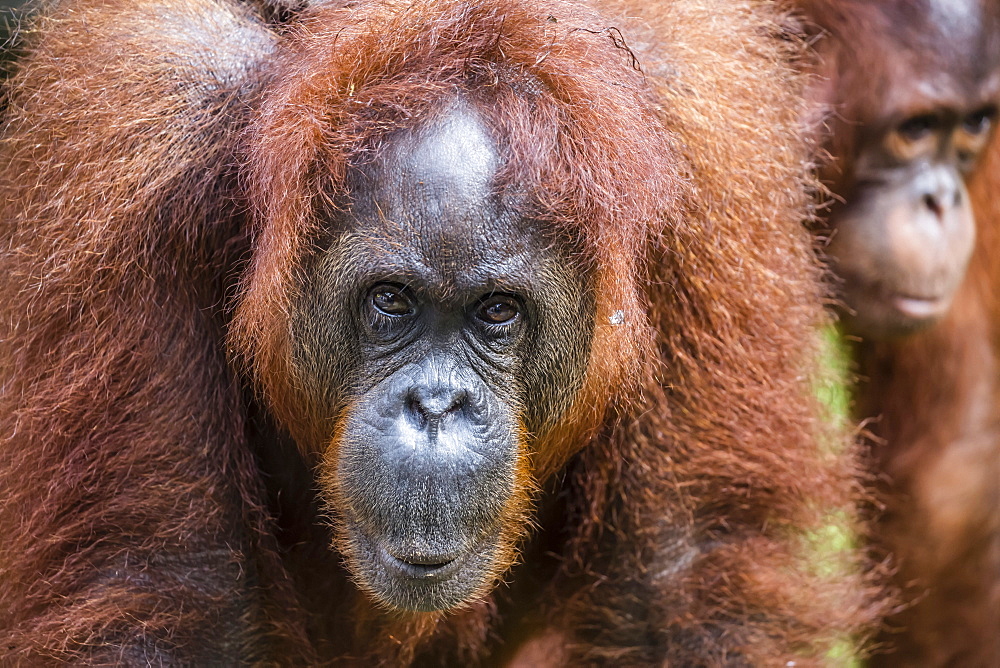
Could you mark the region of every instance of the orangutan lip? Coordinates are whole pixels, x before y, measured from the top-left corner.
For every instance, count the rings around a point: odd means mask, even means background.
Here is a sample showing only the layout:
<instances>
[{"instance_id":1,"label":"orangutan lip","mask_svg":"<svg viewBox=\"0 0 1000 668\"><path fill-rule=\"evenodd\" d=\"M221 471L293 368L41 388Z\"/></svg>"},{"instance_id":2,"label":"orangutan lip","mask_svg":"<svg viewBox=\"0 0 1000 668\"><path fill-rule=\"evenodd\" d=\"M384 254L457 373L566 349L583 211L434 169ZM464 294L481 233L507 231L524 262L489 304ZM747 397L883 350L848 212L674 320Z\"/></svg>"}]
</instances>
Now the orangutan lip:
<instances>
[{"instance_id":1,"label":"orangutan lip","mask_svg":"<svg viewBox=\"0 0 1000 668\"><path fill-rule=\"evenodd\" d=\"M892 302L896 309L908 317L916 319L926 319L936 317L942 314L947 306L947 300L937 297L927 298L901 294L897 294L892 298Z\"/></svg>"},{"instance_id":2,"label":"orangutan lip","mask_svg":"<svg viewBox=\"0 0 1000 668\"><path fill-rule=\"evenodd\" d=\"M384 566L389 570L404 577L414 579L435 579L446 578L458 570L464 560L462 555L447 559L436 558L428 559L417 557L400 558L393 555L383 546L379 548L379 556Z\"/></svg>"}]
</instances>

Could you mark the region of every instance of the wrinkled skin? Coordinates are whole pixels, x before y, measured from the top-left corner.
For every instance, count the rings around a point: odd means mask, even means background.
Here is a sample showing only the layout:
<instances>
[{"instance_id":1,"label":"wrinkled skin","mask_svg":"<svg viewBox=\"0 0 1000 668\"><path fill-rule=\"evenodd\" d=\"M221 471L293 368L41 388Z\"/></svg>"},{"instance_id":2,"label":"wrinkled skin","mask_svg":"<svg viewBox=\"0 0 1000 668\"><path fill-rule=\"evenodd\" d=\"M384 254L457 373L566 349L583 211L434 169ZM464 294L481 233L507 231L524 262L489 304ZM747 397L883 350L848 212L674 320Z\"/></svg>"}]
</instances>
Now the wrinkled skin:
<instances>
[{"instance_id":1,"label":"wrinkled skin","mask_svg":"<svg viewBox=\"0 0 1000 668\"><path fill-rule=\"evenodd\" d=\"M847 460L816 446L839 441L812 392L822 310L818 263L805 228L810 144L798 117L805 78L787 66L799 47L775 32L785 15L769 0L677 0L665 3L550 0L347 2L285 0L61 0L33 26L14 77L3 138L0 335L0 665L279 665L284 666L767 665L826 656L832 638L860 636L873 616L859 572L817 573L800 546L825 520L815 509L851 509L854 489L842 482Z\"/></svg>"},{"instance_id":2,"label":"wrinkled skin","mask_svg":"<svg viewBox=\"0 0 1000 668\"><path fill-rule=\"evenodd\" d=\"M354 175L350 209L330 220L329 245L313 259L296 331L297 359L308 386L321 395L328 418L342 417L342 431L334 435L323 458L342 508L341 531L349 548L348 565L364 588L389 607L429 612L459 606L491 587L513 545L501 526L525 508L526 433L534 433L561 416L579 387L586 367L594 314L586 273L490 187L500 164L496 143L471 108L458 103L427 125L392 137L383 156Z\"/></svg>"}]
</instances>

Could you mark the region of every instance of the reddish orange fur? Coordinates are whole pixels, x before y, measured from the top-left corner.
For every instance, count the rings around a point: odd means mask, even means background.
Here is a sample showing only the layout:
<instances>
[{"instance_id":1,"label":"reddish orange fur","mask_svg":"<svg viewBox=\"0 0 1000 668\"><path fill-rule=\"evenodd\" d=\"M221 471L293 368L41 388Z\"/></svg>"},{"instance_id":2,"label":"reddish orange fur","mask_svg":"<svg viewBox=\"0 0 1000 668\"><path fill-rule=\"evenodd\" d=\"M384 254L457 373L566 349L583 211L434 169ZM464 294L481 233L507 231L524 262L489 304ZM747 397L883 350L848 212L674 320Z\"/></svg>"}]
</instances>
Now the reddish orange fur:
<instances>
[{"instance_id":1,"label":"reddish orange fur","mask_svg":"<svg viewBox=\"0 0 1000 668\"><path fill-rule=\"evenodd\" d=\"M1000 191L1000 138L994 136L985 161L977 167L969 186L976 223L977 242L968 273L948 314L931 328L899 340L879 342L850 341L857 381L853 414L869 431L869 484L878 496L869 541L877 560L888 560L896 571L892 583L903 599L876 639L880 650L869 663L888 666L1000 666L1000 401L998 379L1000 248L998 195ZM828 148L833 158L822 173L833 192L850 198L855 162L868 124L882 123L900 111L888 94L892 81L920 81L921 76L941 76L917 70L899 44L917 44L918 59L932 53L939 66L963 51L922 34L913 9L905 3L872 3L859 0L794 0L820 34L816 42L819 58L813 95L819 102L832 105ZM950 76L968 76L964 67ZM933 86L949 91L936 77Z\"/></svg>"},{"instance_id":2,"label":"reddish orange fur","mask_svg":"<svg viewBox=\"0 0 1000 668\"><path fill-rule=\"evenodd\" d=\"M980 168L970 188L977 220L977 245L967 277L947 317L931 329L897 344L870 344L859 349L858 370L860 377L856 409L858 416L878 416L869 426L873 434L872 461L880 476L879 497L885 507L873 528L872 541L880 556L889 555L898 569L895 580L909 603L887 621L889 626L878 639L889 652L874 659L874 665L995 665L1000 658L1000 434L998 430L998 366L997 298L1000 240L994 230L999 219L995 203L1000 169L1000 141L994 138L987 162Z\"/></svg>"},{"instance_id":3,"label":"reddish orange fur","mask_svg":"<svg viewBox=\"0 0 1000 668\"><path fill-rule=\"evenodd\" d=\"M829 646L870 621L863 584L848 572L826 576L811 570L803 536L852 503L851 462L825 447L840 443L813 396L821 293L810 241L799 223L806 212L810 146L798 124L802 81L786 67L799 45L778 39L770 2L601 3L607 17L580 3L545 1L331 3L306 12L301 24L280 37L239 9L221 13L210 0L80 0L41 24L34 49L17 76L3 151L4 238L0 346L0 481L7 499L0 512L0 655L11 662L199 661L478 664L522 660L537 635L572 663L703 665L819 662ZM310 464L325 450L319 416L289 356L289 324L298 261L320 223L316 213L342 193L346 162L456 89L470 95L489 124L505 139L506 182L525 184L554 237L580 241L597 270L598 324L591 365L576 404L552 433L527 435L537 528L502 585L469 608L449 614L385 615L349 582L311 504L311 481L269 497L264 491L286 471L258 467L298 455L263 425L272 413L290 431ZM261 383L267 408L246 398L222 351L224 340ZM207 57L198 29L250 60L249 66ZM196 24L209 13L220 27L158 32L171 15ZM529 106L512 84L540 81ZM640 59L642 74L616 42L623 35ZM220 637L239 639L219 655L209 651ZM231 324L220 306L238 304ZM197 89L207 79L222 95ZM252 247L250 266L237 262Z\"/></svg>"}]
</instances>

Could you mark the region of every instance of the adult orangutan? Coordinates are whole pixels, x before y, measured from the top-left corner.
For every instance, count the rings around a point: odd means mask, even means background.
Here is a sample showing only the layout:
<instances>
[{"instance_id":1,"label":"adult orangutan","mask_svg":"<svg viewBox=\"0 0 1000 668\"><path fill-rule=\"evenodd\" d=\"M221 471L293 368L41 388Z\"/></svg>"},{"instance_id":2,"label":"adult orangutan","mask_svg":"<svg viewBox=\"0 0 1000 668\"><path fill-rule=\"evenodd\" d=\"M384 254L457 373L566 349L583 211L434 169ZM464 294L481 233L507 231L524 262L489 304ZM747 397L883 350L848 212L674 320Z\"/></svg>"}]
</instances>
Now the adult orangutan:
<instances>
[{"instance_id":1,"label":"adult orangutan","mask_svg":"<svg viewBox=\"0 0 1000 668\"><path fill-rule=\"evenodd\" d=\"M891 618L880 639L887 653L875 658L877 665L1000 666L1000 435L998 431L997 318L1000 241L993 230L1000 221L994 202L1000 192L975 181L996 182L1000 165L979 166L985 150L998 151L994 130L1000 98L1000 4L988 0L932 1L803 0L799 6L825 34L816 42L820 60L818 98L833 105L828 146L834 160L821 173L838 201L829 212L829 251L844 303L843 327L849 335L859 378L855 408L857 418L874 418L871 461L882 506L870 538L877 552L889 556L897 569L896 583L911 603Z\"/></svg>"},{"instance_id":2,"label":"adult orangutan","mask_svg":"<svg viewBox=\"0 0 1000 668\"><path fill-rule=\"evenodd\" d=\"M38 22L15 79L3 143L0 392L0 649L5 663L219 664L472 664L759 665L814 658L865 619L862 586L850 575L826 575L808 563L808 537L830 510L850 505L849 467L825 449L835 438L812 397L820 286L809 237L801 228L810 147L799 128L801 80L785 67L796 46L778 36L770 3L697 0L654 8L553 1L239 3L226 0L67 0Z\"/></svg>"}]
</instances>

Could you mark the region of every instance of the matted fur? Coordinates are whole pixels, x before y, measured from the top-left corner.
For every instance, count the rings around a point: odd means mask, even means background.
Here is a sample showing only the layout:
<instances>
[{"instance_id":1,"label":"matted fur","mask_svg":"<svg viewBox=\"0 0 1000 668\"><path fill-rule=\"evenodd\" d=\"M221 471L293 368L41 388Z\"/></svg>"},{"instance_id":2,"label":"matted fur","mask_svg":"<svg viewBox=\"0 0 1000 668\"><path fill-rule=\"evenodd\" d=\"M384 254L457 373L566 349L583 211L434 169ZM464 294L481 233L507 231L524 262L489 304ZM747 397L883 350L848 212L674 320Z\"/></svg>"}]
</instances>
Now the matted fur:
<instances>
[{"instance_id":1,"label":"matted fur","mask_svg":"<svg viewBox=\"0 0 1000 668\"><path fill-rule=\"evenodd\" d=\"M810 241L800 223L808 208L809 144L799 126L801 80L786 67L799 45L777 34L771 3L729 0L602 4L603 16L585 4L556 1L321 3L298 14L287 2L262 19L226 0L78 0L39 22L32 51L15 78L4 142L0 322L0 483L6 498L0 512L0 654L9 662L360 662L449 664L530 661L539 646L547 662L692 665L809 663L870 621L863 584L852 574L811 568L807 537L853 501L849 457L814 397L821 294ZM317 532L285 519L292 504L316 526L308 489L264 490L284 480L267 465L279 457L317 457L318 418L289 359L289 320L300 258L320 224L319 213L342 193L346 165L456 91L477 106L505 148L504 183L529 187L531 210L560 237L582 242L598 276L597 335L584 389L560 426L529 438L538 526L500 588L455 615L385 615L352 586ZM279 449L279 436L257 426L269 413L295 435L301 453ZM263 390L264 403L248 398L231 359L247 365Z\"/></svg>"}]
</instances>

